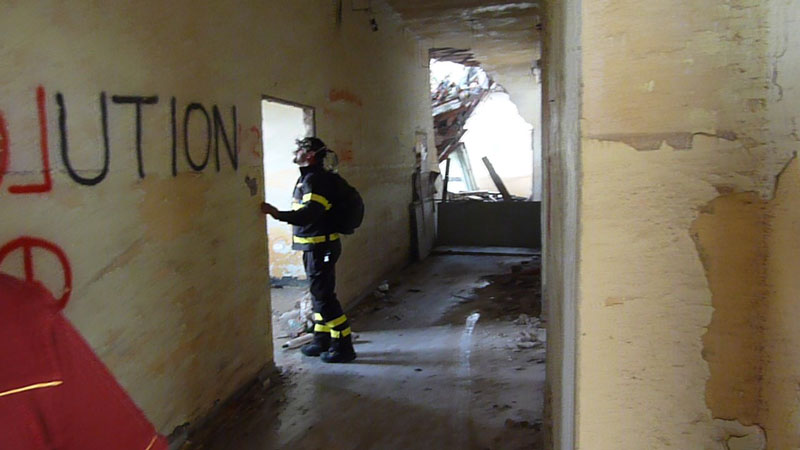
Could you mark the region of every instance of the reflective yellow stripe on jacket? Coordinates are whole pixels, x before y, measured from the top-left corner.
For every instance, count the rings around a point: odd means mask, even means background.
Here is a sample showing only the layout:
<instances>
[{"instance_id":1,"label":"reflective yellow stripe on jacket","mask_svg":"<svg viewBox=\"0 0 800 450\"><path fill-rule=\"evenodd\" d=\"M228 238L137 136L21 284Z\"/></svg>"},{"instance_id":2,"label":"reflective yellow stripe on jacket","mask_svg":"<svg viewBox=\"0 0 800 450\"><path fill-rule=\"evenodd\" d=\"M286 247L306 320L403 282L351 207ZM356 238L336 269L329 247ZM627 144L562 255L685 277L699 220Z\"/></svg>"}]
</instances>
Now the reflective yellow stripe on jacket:
<instances>
[{"instance_id":1,"label":"reflective yellow stripe on jacket","mask_svg":"<svg viewBox=\"0 0 800 450\"><path fill-rule=\"evenodd\" d=\"M334 241L339 239L339 233L332 233L334 234L317 236L307 237L293 236L293 242L300 244L313 244L322 243L328 241Z\"/></svg>"},{"instance_id":2,"label":"reflective yellow stripe on jacket","mask_svg":"<svg viewBox=\"0 0 800 450\"><path fill-rule=\"evenodd\" d=\"M302 203L304 204L310 201L315 201L319 203L324 206L326 210L329 210L332 206L330 202L324 197L320 195L312 193L307 193L302 198Z\"/></svg>"}]
</instances>

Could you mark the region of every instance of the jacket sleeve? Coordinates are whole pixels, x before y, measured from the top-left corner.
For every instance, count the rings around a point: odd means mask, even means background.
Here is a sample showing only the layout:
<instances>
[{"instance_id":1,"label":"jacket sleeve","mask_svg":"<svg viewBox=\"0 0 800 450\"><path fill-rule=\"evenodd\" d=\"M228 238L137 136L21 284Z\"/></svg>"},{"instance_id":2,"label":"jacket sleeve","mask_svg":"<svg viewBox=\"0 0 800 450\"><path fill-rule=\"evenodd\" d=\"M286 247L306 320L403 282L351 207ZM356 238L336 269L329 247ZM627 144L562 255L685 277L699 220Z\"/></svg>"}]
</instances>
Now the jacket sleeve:
<instances>
[{"instance_id":1,"label":"jacket sleeve","mask_svg":"<svg viewBox=\"0 0 800 450\"><path fill-rule=\"evenodd\" d=\"M281 211L274 217L281 221L298 226L305 226L311 224L320 218L325 211L331 208L331 201L328 197L331 190L329 180L325 177L318 174L315 174L308 177L304 182L302 191L304 195L300 199L300 203L294 203L292 211Z\"/></svg>"},{"instance_id":2,"label":"jacket sleeve","mask_svg":"<svg viewBox=\"0 0 800 450\"><path fill-rule=\"evenodd\" d=\"M325 210L325 208L322 204L315 202L305 202L301 208L293 211L279 211L274 217L278 220L297 226L303 226L311 224L319 218Z\"/></svg>"}]
</instances>

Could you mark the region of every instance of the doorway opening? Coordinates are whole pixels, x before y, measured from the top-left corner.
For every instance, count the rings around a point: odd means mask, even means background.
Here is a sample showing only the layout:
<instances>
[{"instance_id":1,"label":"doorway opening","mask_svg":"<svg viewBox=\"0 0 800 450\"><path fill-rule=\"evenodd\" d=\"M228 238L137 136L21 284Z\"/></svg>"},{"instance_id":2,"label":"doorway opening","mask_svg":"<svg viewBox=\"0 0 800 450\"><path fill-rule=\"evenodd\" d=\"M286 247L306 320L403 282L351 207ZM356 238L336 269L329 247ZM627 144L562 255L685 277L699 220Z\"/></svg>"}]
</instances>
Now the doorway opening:
<instances>
[{"instance_id":1,"label":"doorway opening","mask_svg":"<svg viewBox=\"0 0 800 450\"><path fill-rule=\"evenodd\" d=\"M264 96L262 100L263 163L265 184L264 200L282 210L290 210L293 192L298 176L298 170L292 159L296 146L295 140L315 135L315 121L314 108L285 100ZM292 250L292 226L267 216L267 228L273 324L273 336L276 347L304 332L306 328L306 309L310 308L306 299L307 285L302 259L302 253Z\"/></svg>"}]
</instances>

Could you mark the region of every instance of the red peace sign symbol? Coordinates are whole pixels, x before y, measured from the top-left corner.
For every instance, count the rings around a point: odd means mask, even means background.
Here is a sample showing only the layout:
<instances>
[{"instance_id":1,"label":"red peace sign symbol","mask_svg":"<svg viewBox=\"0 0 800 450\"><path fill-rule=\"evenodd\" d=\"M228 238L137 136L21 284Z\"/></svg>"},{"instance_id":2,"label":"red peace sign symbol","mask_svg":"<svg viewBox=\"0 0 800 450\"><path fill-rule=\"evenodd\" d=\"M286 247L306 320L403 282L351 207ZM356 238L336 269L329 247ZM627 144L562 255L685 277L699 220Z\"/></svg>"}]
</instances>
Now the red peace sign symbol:
<instances>
[{"instance_id":1,"label":"red peace sign symbol","mask_svg":"<svg viewBox=\"0 0 800 450\"><path fill-rule=\"evenodd\" d=\"M19 249L23 250L24 261L25 277L27 281L35 281L32 249L37 248L41 248L54 254L59 260L62 266L64 277L64 287L62 296L57 301L59 309L63 309L66 305L71 295L72 283L72 277L70 264L63 250L56 245L48 241L37 238L24 236L16 239L5 244L0 250L0 264L12 252Z\"/></svg>"}]
</instances>

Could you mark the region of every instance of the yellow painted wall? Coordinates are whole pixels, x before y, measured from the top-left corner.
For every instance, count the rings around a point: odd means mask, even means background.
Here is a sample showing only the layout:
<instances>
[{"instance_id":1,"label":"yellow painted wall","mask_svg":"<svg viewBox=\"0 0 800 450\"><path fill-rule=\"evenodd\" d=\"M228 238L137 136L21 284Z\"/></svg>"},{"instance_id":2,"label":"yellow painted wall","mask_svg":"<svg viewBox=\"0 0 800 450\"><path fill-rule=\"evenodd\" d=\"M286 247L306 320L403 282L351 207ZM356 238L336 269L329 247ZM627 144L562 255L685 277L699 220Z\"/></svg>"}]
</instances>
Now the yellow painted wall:
<instances>
[{"instance_id":1,"label":"yellow painted wall","mask_svg":"<svg viewBox=\"0 0 800 450\"><path fill-rule=\"evenodd\" d=\"M10 154L8 172L0 182L0 245L26 235L41 238L60 246L69 259L74 280L66 314L162 434L204 415L217 399L224 399L272 360L264 216L257 212L263 189L259 132L261 95L267 94L316 107L317 133L343 156L341 172L361 191L367 205L366 221L357 234L346 239L338 270L340 297L347 302L407 260L414 136L419 129L432 137L427 75L416 42L396 24L379 3L374 6L381 31L373 34L364 13L345 11L341 26L336 25L333 5L329 1L147 2L7 2L0 17L0 108L7 123ZM218 104L229 140L233 138L232 106L236 106L238 133L238 171L233 168L224 146L220 150L220 170L216 171L213 148L207 168L197 173L189 167L183 148L183 117L188 104L199 102L209 113ZM66 108L68 156L79 177L98 176L103 163L100 94L106 93L110 156L108 173L94 186L79 185L66 172L60 148L58 94L62 94ZM39 124L37 118L37 86L43 86L52 189L44 193L13 194L8 187L42 181ZM159 96L156 104L142 106L142 179L136 167L134 106L114 103L113 96ZM57 260L49 252L33 249L36 276L60 296L63 283ZM205 119L199 109L191 114L189 141L193 161L202 162L206 143ZM0 266L4 270L23 275L23 250L16 249ZM172 173L171 100L174 96L177 113L176 175Z\"/></svg>"},{"instance_id":2,"label":"yellow painted wall","mask_svg":"<svg viewBox=\"0 0 800 450\"><path fill-rule=\"evenodd\" d=\"M799 446L796 387L800 370L794 350L800 342L800 330L795 321L797 249L796 165L786 166L797 146L794 118L799 110L795 92L799 61L796 26L799 10L789 1L583 1L581 7L581 162L578 320L577 433L578 449L654 449L795 448ZM777 199L771 200L780 174L781 184Z\"/></svg>"},{"instance_id":3,"label":"yellow painted wall","mask_svg":"<svg viewBox=\"0 0 800 450\"><path fill-rule=\"evenodd\" d=\"M769 253L766 271L767 287L763 328L764 332L761 394L759 412L769 440L769 449L800 448L800 397L796 394L800 377L800 358L797 351L800 346L800 327L797 322L800 287L797 274L800 269L800 236L797 231L800 220L800 168L795 156L800 147L800 136L797 131L800 114L800 4L790 0L774 0L769 2L769 68L770 94L768 104L770 138L773 146L782 153L794 152L795 158L782 172L768 207L766 245Z\"/></svg>"}]
</instances>

